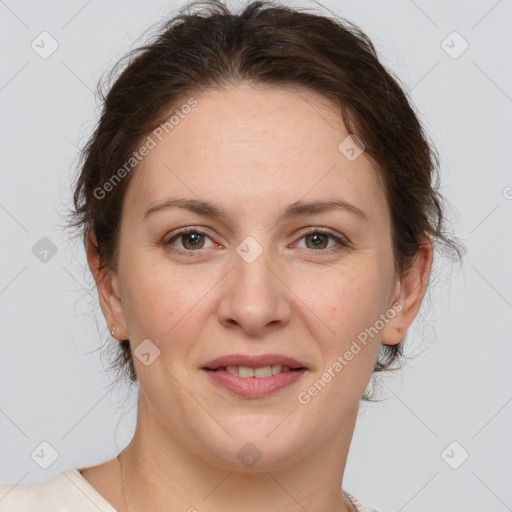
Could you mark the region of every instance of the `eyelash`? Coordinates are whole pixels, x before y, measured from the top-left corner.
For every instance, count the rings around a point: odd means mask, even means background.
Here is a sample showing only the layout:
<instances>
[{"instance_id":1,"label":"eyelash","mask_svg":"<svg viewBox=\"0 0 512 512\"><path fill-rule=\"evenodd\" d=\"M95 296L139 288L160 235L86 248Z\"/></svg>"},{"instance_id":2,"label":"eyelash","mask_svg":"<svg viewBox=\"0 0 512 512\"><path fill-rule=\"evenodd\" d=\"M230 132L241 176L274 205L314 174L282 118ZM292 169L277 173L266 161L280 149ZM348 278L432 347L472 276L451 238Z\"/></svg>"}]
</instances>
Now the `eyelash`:
<instances>
[{"instance_id":1,"label":"eyelash","mask_svg":"<svg viewBox=\"0 0 512 512\"><path fill-rule=\"evenodd\" d=\"M349 242L344 238L322 228L309 228L307 231L303 232L299 240L301 240L306 236L312 234L319 234L328 236L338 243L339 247L332 247L328 249L305 249L309 252L314 253L325 253L329 254L343 249L344 248L349 248L350 246ZM164 246L171 246L172 242L189 233L196 233L210 238L206 233L193 227L189 227L181 230L166 242L165 241ZM174 247L173 249L179 252L189 253L188 254L201 251L201 249L196 250L184 249Z\"/></svg>"}]
</instances>

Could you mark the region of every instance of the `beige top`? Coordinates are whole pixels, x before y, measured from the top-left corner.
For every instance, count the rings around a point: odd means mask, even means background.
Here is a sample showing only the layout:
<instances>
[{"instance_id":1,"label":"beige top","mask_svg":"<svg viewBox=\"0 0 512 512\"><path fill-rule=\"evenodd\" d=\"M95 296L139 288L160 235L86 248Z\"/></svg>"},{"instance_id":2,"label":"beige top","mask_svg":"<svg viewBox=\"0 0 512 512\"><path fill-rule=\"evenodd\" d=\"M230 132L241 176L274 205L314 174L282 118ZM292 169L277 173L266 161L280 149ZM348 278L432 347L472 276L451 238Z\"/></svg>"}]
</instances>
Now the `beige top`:
<instances>
[{"instance_id":1,"label":"beige top","mask_svg":"<svg viewBox=\"0 0 512 512\"><path fill-rule=\"evenodd\" d=\"M58 473L45 483L29 485L17 484L0 484L0 512L118 512L95 489L81 474L78 469L72 468ZM379 512L375 509L363 507L360 502L344 490L346 497L354 504L358 512Z\"/></svg>"}]
</instances>

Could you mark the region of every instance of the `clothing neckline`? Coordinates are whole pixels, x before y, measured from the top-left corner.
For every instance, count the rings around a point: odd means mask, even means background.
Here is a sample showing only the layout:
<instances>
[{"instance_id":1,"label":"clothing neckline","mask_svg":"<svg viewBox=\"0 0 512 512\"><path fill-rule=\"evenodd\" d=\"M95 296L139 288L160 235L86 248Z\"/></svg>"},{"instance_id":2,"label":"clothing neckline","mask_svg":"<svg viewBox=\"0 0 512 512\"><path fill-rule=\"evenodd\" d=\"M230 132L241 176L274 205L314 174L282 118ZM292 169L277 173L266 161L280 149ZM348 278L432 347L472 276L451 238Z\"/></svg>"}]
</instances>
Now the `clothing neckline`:
<instances>
[{"instance_id":1,"label":"clothing neckline","mask_svg":"<svg viewBox=\"0 0 512 512\"><path fill-rule=\"evenodd\" d=\"M83 492L88 498L93 499L94 503L101 507L102 512L118 512L106 498L97 491L83 476L80 472L80 469L86 469L84 468L71 468L63 471L64 475Z\"/></svg>"},{"instance_id":2,"label":"clothing neckline","mask_svg":"<svg viewBox=\"0 0 512 512\"><path fill-rule=\"evenodd\" d=\"M70 468L62 472L90 498L94 498L102 508L102 512L118 512L81 474L80 469L87 469L85 468ZM354 506L357 512L362 512L363 508L362 504L353 496L342 488L342 492Z\"/></svg>"},{"instance_id":3,"label":"clothing neckline","mask_svg":"<svg viewBox=\"0 0 512 512\"><path fill-rule=\"evenodd\" d=\"M342 492L349 500L354 506L355 507L357 512L364 512L364 508L362 504L356 498L346 491L347 490L342 489Z\"/></svg>"}]
</instances>

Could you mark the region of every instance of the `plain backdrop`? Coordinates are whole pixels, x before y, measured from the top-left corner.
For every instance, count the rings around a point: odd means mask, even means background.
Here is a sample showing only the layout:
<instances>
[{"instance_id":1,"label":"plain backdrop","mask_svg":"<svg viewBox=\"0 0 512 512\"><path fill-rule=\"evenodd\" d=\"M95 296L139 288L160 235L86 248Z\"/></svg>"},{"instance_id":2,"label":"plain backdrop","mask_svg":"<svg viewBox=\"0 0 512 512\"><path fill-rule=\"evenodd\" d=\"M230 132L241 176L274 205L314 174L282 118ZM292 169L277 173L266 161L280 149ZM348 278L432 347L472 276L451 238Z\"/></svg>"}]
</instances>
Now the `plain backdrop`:
<instances>
[{"instance_id":1,"label":"plain backdrop","mask_svg":"<svg viewBox=\"0 0 512 512\"><path fill-rule=\"evenodd\" d=\"M512 395L510 322L512 318L512 173L510 164L512 99L512 1L324 0L318 10L329 15L328 9L360 26L372 39L383 63L404 82L424 125L441 155L442 191L453 206L448 215L453 231L469 248L460 270L446 255L439 255L434 285L410 331L407 353L416 355L398 375L382 381L380 404L362 405L342 486L365 504L386 512L491 510L497 512L512 510ZM0 482L40 483L66 468L97 464L116 455L130 439L134 429L136 394L123 384L112 388L113 374L105 371L108 334L87 270L84 249L62 227L71 196L70 182L76 171L78 152L96 123L99 111L94 93L98 79L127 51L143 42L143 34L152 24L172 15L183 2L110 0L36 1L1 0L0 9L1 66L0 70L1 176L0 199L1 246L0 257ZM54 460L45 469L36 456L42 450ZM291 5L315 7L313 2L302 1Z\"/></svg>"}]
</instances>

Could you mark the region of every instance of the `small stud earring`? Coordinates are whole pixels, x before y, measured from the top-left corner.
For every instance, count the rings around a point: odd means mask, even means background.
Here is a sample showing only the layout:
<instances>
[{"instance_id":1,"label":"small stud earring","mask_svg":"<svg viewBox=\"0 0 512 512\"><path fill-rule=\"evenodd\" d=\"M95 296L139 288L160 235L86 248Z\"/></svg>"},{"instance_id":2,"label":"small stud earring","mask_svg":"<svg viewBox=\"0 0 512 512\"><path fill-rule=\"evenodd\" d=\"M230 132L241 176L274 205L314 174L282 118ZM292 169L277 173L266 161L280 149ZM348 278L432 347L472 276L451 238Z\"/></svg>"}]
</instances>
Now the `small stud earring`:
<instances>
[{"instance_id":1,"label":"small stud earring","mask_svg":"<svg viewBox=\"0 0 512 512\"><path fill-rule=\"evenodd\" d=\"M111 332L112 337L114 337L115 329L116 331L116 326L114 326Z\"/></svg>"}]
</instances>

